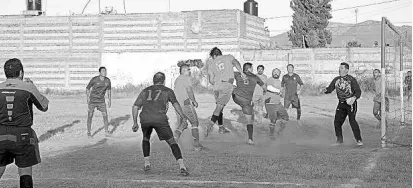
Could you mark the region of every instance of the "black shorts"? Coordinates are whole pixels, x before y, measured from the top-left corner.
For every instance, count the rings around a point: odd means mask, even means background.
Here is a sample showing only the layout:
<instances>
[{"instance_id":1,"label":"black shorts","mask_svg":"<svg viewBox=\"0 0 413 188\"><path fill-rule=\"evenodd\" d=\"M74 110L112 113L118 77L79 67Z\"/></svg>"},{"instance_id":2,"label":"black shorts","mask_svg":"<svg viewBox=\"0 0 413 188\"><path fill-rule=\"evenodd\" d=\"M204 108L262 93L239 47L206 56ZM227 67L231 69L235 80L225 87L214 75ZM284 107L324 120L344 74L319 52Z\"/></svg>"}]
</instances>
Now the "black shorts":
<instances>
[{"instance_id":1,"label":"black shorts","mask_svg":"<svg viewBox=\"0 0 413 188\"><path fill-rule=\"evenodd\" d=\"M232 95L233 101L237 104L242 107L242 110L243 114L248 115L253 115L253 107L252 100L249 100L245 98L239 96L233 93Z\"/></svg>"},{"instance_id":2,"label":"black shorts","mask_svg":"<svg viewBox=\"0 0 413 188\"><path fill-rule=\"evenodd\" d=\"M301 108L300 102L299 98L297 94L294 95L288 96L287 95L284 99L284 106L287 110L292 104L292 108Z\"/></svg>"},{"instance_id":3,"label":"black shorts","mask_svg":"<svg viewBox=\"0 0 413 188\"><path fill-rule=\"evenodd\" d=\"M88 112L90 113L94 113L95 107L98 111L102 112L103 116L106 116L107 115L107 111L106 104L105 102L101 103L89 103L88 106Z\"/></svg>"},{"instance_id":4,"label":"black shorts","mask_svg":"<svg viewBox=\"0 0 413 188\"><path fill-rule=\"evenodd\" d=\"M144 139L149 140L150 140L153 129L155 129L156 132L159 138L159 140L169 140L174 137L172 130L168 124L150 123L146 123L148 124L142 124L142 131Z\"/></svg>"},{"instance_id":5,"label":"black shorts","mask_svg":"<svg viewBox=\"0 0 413 188\"><path fill-rule=\"evenodd\" d=\"M34 130L30 127L20 127L0 126L0 166L6 166L14 162L18 168L23 168L30 167L40 163L41 161L38 143L38 139Z\"/></svg>"}]
</instances>

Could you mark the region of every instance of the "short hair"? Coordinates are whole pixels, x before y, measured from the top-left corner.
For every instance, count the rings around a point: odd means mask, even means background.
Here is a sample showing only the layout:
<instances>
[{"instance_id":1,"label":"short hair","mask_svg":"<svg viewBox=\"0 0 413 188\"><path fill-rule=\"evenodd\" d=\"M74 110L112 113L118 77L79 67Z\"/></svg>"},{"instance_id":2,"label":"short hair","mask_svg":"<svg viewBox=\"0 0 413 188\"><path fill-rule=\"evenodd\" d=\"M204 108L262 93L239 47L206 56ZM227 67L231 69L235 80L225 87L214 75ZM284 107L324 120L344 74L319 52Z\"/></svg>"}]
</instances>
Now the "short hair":
<instances>
[{"instance_id":1,"label":"short hair","mask_svg":"<svg viewBox=\"0 0 413 188\"><path fill-rule=\"evenodd\" d=\"M221 56L222 54L221 50L219 48L215 47L211 49L210 54L211 57L216 56Z\"/></svg>"},{"instance_id":2,"label":"short hair","mask_svg":"<svg viewBox=\"0 0 413 188\"><path fill-rule=\"evenodd\" d=\"M380 73L381 73L380 69L374 69L373 72L378 71Z\"/></svg>"},{"instance_id":3,"label":"short hair","mask_svg":"<svg viewBox=\"0 0 413 188\"><path fill-rule=\"evenodd\" d=\"M343 62L339 65L342 66L340 65L344 65L346 69L349 69L349 64L345 62Z\"/></svg>"},{"instance_id":4,"label":"short hair","mask_svg":"<svg viewBox=\"0 0 413 188\"><path fill-rule=\"evenodd\" d=\"M16 78L20 76L20 71L24 72L23 67L23 66L20 60L16 58L14 58L6 61L4 65L4 70L6 78Z\"/></svg>"},{"instance_id":5,"label":"short hair","mask_svg":"<svg viewBox=\"0 0 413 188\"><path fill-rule=\"evenodd\" d=\"M293 69L294 67L294 65L293 64L289 64L288 63L287 68L291 66Z\"/></svg>"},{"instance_id":6,"label":"short hair","mask_svg":"<svg viewBox=\"0 0 413 188\"><path fill-rule=\"evenodd\" d=\"M106 71L106 67L103 67L103 66L99 68L99 72L100 74L101 70L105 69Z\"/></svg>"},{"instance_id":7,"label":"short hair","mask_svg":"<svg viewBox=\"0 0 413 188\"><path fill-rule=\"evenodd\" d=\"M264 66L262 65L258 65L257 67L257 71L260 67L261 68L264 70Z\"/></svg>"},{"instance_id":8,"label":"short hair","mask_svg":"<svg viewBox=\"0 0 413 188\"><path fill-rule=\"evenodd\" d=\"M185 64L184 64L178 68L180 68L179 71L181 75L183 73L181 72L185 69L183 68L189 68L189 66Z\"/></svg>"},{"instance_id":9,"label":"short hair","mask_svg":"<svg viewBox=\"0 0 413 188\"><path fill-rule=\"evenodd\" d=\"M165 82L165 74L162 72L158 72L154 75L153 79L153 83L156 84L161 84Z\"/></svg>"},{"instance_id":10,"label":"short hair","mask_svg":"<svg viewBox=\"0 0 413 188\"><path fill-rule=\"evenodd\" d=\"M250 68L252 67L252 63L246 62L248 63L244 63L243 68L243 72L245 72Z\"/></svg>"}]
</instances>

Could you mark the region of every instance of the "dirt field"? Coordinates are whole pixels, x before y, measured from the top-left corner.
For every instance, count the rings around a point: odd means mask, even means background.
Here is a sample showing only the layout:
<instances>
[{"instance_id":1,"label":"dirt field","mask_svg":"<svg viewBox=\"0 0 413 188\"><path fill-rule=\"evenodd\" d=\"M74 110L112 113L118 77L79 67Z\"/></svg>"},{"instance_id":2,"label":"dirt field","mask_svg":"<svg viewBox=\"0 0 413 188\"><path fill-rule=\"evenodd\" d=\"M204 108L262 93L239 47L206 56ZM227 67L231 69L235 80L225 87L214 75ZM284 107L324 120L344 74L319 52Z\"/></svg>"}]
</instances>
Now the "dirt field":
<instances>
[{"instance_id":1,"label":"dirt field","mask_svg":"<svg viewBox=\"0 0 413 188\"><path fill-rule=\"evenodd\" d=\"M229 135L219 135L216 129L211 136L206 139L202 138L202 144L210 150L198 152L192 151L190 131L185 131L179 143L183 151L184 159L191 174L189 177L178 176L178 167L167 144L158 140L156 134L152 135L151 156L152 171L146 175L142 170L143 164L141 145L141 132L135 133L131 131L132 123L131 108L135 98L114 99L110 112L112 137L106 139L103 135L102 117L99 112L95 112L93 127L94 139L88 140L86 136L86 126L87 106L83 97L69 98L52 97L48 113L36 112L34 128L41 142L42 163L34 167L34 177L35 187L185 187L310 187L411 187L412 161L411 148L401 147L385 149L380 149L380 131L373 128L376 122L372 114L372 99L364 98L359 101L358 118L365 146L355 148L355 142L347 120L344 126L345 145L338 147L329 146L335 141L333 126L333 119L337 100L334 94L320 97L302 97L303 112L301 128L293 118L280 138L274 141L268 140L268 121L261 125L255 125L254 134L256 146L246 145L246 127L239 123L243 121L240 117L240 108L231 101L224 111L225 123L233 132ZM196 95L201 106L197 109L201 124L207 122L214 108L213 97L209 95ZM10 164L0 182L1 188L18 187L17 168ZM170 108L169 113L171 126L175 127L175 112Z\"/></svg>"}]
</instances>

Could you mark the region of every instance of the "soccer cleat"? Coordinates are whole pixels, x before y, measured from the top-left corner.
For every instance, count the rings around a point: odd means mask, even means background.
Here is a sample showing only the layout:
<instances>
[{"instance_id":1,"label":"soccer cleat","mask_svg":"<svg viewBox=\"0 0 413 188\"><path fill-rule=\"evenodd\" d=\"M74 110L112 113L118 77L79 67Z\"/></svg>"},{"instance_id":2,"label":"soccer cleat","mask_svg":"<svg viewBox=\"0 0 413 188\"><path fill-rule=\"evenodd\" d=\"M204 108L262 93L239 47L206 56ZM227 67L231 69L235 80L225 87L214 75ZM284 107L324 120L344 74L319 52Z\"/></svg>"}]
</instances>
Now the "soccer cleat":
<instances>
[{"instance_id":1,"label":"soccer cleat","mask_svg":"<svg viewBox=\"0 0 413 188\"><path fill-rule=\"evenodd\" d=\"M150 165L145 165L143 170L145 171L143 172L146 172L150 171L151 168Z\"/></svg>"},{"instance_id":2,"label":"soccer cleat","mask_svg":"<svg viewBox=\"0 0 413 188\"><path fill-rule=\"evenodd\" d=\"M200 144L198 146L194 146L194 150L198 152L199 151L204 151L208 149Z\"/></svg>"},{"instance_id":3,"label":"soccer cleat","mask_svg":"<svg viewBox=\"0 0 413 188\"><path fill-rule=\"evenodd\" d=\"M253 140L249 139L247 143L250 145L254 145L255 144Z\"/></svg>"},{"instance_id":4,"label":"soccer cleat","mask_svg":"<svg viewBox=\"0 0 413 188\"><path fill-rule=\"evenodd\" d=\"M363 146L363 142L360 140L357 141L357 146Z\"/></svg>"},{"instance_id":5,"label":"soccer cleat","mask_svg":"<svg viewBox=\"0 0 413 188\"><path fill-rule=\"evenodd\" d=\"M210 124L206 125L206 130L204 136L207 137L208 137L208 136L211 132L213 129L214 124Z\"/></svg>"},{"instance_id":6,"label":"soccer cleat","mask_svg":"<svg viewBox=\"0 0 413 188\"><path fill-rule=\"evenodd\" d=\"M335 143L331 145L334 146L339 146L343 144L343 142L342 141L338 141Z\"/></svg>"},{"instance_id":7,"label":"soccer cleat","mask_svg":"<svg viewBox=\"0 0 413 188\"><path fill-rule=\"evenodd\" d=\"M183 176L188 176L189 174L190 173L186 170L188 169L182 168L180 170L180 174Z\"/></svg>"},{"instance_id":8,"label":"soccer cleat","mask_svg":"<svg viewBox=\"0 0 413 188\"><path fill-rule=\"evenodd\" d=\"M222 134L230 133L230 131L224 127L220 127L219 129L219 133Z\"/></svg>"}]
</instances>

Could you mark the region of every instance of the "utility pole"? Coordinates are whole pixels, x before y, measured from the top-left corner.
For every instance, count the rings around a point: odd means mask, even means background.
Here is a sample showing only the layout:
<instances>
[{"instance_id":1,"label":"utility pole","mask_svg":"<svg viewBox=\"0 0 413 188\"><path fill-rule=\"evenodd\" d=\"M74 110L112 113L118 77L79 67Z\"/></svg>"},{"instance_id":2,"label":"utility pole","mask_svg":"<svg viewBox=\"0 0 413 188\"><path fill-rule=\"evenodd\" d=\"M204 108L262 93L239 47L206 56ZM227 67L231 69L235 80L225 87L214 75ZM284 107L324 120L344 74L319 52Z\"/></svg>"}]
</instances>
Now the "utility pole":
<instances>
[{"instance_id":1,"label":"utility pole","mask_svg":"<svg viewBox=\"0 0 413 188\"><path fill-rule=\"evenodd\" d=\"M358 8L355 9L356 21L356 25L358 22Z\"/></svg>"},{"instance_id":2,"label":"utility pole","mask_svg":"<svg viewBox=\"0 0 413 188\"><path fill-rule=\"evenodd\" d=\"M98 2L99 10L99 14L101 14L101 2L102 1L98 0L99 4Z\"/></svg>"},{"instance_id":3,"label":"utility pole","mask_svg":"<svg viewBox=\"0 0 413 188\"><path fill-rule=\"evenodd\" d=\"M169 0L168 1L168 12L170 12L171 1Z\"/></svg>"}]
</instances>

